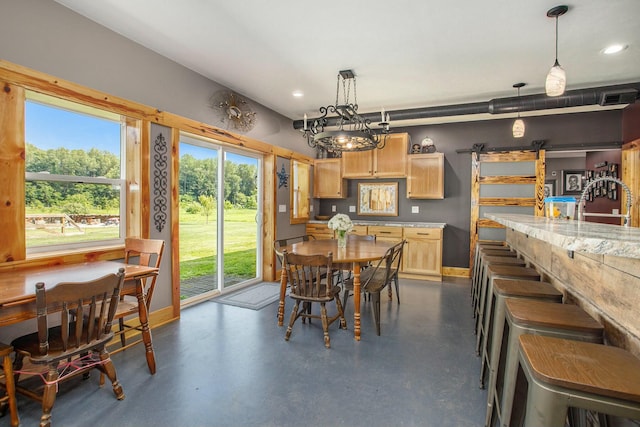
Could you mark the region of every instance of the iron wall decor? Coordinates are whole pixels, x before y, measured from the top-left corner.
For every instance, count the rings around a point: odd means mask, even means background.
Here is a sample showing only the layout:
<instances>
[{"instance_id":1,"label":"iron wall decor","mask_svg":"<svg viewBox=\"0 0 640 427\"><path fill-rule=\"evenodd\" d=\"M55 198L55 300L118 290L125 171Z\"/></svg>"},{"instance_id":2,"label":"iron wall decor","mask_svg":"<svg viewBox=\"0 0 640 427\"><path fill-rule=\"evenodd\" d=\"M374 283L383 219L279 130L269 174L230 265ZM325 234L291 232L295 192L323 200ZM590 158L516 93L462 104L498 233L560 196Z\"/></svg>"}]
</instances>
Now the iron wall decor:
<instances>
[{"instance_id":1,"label":"iron wall decor","mask_svg":"<svg viewBox=\"0 0 640 427\"><path fill-rule=\"evenodd\" d=\"M286 172L285 167L283 162L282 166L281 171L276 173L278 177L279 181L278 188L284 187L287 188L288 184L288 179L289 175Z\"/></svg>"},{"instance_id":2,"label":"iron wall decor","mask_svg":"<svg viewBox=\"0 0 640 427\"><path fill-rule=\"evenodd\" d=\"M167 149L167 142L161 132L156 138L153 146L154 152L153 160L154 162L154 186L153 190L154 212L154 224L158 232L162 232L167 221L168 192Z\"/></svg>"}]
</instances>

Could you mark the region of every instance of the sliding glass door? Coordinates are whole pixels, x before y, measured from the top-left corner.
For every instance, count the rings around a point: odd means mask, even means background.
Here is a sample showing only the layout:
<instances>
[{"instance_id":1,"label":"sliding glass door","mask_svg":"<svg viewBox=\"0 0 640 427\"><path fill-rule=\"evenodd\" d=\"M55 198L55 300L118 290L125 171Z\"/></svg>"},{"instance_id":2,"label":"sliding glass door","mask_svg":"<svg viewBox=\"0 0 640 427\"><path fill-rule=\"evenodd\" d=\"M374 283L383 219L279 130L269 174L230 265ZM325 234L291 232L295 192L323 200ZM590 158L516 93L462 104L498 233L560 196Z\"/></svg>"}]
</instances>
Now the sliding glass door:
<instances>
[{"instance_id":1,"label":"sliding glass door","mask_svg":"<svg viewBox=\"0 0 640 427\"><path fill-rule=\"evenodd\" d=\"M258 250L261 246L260 195L261 158L248 153L228 149L209 140L203 140L187 135L181 135L179 184L180 194L179 244L180 258L181 299L184 304L190 304L210 297L232 287L259 281L261 257Z\"/></svg>"}]
</instances>

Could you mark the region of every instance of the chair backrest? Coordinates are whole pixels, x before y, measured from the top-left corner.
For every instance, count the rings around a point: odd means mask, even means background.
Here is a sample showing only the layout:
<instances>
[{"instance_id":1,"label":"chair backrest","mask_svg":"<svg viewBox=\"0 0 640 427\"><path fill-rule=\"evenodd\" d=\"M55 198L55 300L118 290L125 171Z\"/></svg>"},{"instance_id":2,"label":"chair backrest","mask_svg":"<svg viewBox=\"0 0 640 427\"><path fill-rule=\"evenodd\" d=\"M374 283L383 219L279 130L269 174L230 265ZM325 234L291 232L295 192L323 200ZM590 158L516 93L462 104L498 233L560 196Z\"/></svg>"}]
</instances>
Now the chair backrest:
<instances>
[{"instance_id":1,"label":"chair backrest","mask_svg":"<svg viewBox=\"0 0 640 427\"><path fill-rule=\"evenodd\" d=\"M406 244L406 240L403 240L397 244L392 247L393 253L391 261L391 270L392 268L391 274L397 274L400 268L402 263L403 251L404 245Z\"/></svg>"},{"instance_id":2,"label":"chair backrest","mask_svg":"<svg viewBox=\"0 0 640 427\"><path fill-rule=\"evenodd\" d=\"M156 239L125 238L125 263L130 264L134 264L134 258L138 258L137 264L159 268L161 262L165 244L164 240ZM145 298L147 310L149 310L156 282L158 276L156 275L146 279L144 286Z\"/></svg>"},{"instance_id":3,"label":"chair backrest","mask_svg":"<svg viewBox=\"0 0 640 427\"><path fill-rule=\"evenodd\" d=\"M362 284L362 289L372 292L378 292L385 287L397 272L401 263L403 248L406 241L403 240L388 249L383 257L373 266L371 271L366 273L366 278Z\"/></svg>"},{"instance_id":4,"label":"chair backrest","mask_svg":"<svg viewBox=\"0 0 640 427\"><path fill-rule=\"evenodd\" d=\"M58 317L59 310L59 318L63 355L57 354L55 358L60 359L85 352L111 340L113 336L111 329L113 319L118 305L121 287L124 280L124 268L120 268L118 273L109 274L87 282L62 282L49 289L45 289L45 284L41 282L36 284L37 324L40 356L47 356L49 351L49 315L54 319ZM90 321L85 319L95 319Z\"/></svg>"},{"instance_id":5,"label":"chair backrest","mask_svg":"<svg viewBox=\"0 0 640 427\"><path fill-rule=\"evenodd\" d=\"M273 244L274 250L277 256L280 261L281 265L283 264L283 256L282 254L283 248L290 244L304 241L315 240L315 237L311 235L302 235L281 239L275 239Z\"/></svg>"},{"instance_id":6,"label":"chair backrest","mask_svg":"<svg viewBox=\"0 0 640 427\"><path fill-rule=\"evenodd\" d=\"M333 289L333 275L325 273L332 270L332 264L333 256L331 251L326 255L319 254L313 255L304 255L293 253L288 253L284 249L283 254L284 263L282 268L286 270L288 283L291 285L290 295L297 297L310 298L333 298L332 287Z\"/></svg>"}]
</instances>

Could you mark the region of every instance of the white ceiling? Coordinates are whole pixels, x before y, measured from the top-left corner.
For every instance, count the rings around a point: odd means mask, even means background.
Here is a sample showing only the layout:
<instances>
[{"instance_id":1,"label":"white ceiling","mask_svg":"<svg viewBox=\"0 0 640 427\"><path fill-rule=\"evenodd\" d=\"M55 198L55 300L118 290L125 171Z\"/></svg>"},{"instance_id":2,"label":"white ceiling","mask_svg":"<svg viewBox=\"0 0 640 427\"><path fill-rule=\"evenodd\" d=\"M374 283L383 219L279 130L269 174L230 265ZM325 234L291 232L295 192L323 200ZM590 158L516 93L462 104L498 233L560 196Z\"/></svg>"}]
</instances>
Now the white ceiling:
<instances>
[{"instance_id":1,"label":"white ceiling","mask_svg":"<svg viewBox=\"0 0 640 427\"><path fill-rule=\"evenodd\" d=\"M126 37L292 119L317 116L319 107L334 103L336 95L336 77L339 70L353 69L357 77L359 113L378 112L383 106L387 111L484 101L517 95L513 83L526 82L521 95L543 94L545 77L554 60L555 20L546 16L547 10L562 3L557 0L459 0L455 1L413 0L325 0L321 2L302 0L248 0L236 1L204 0L55 0L61 4ZM640 0L574 0L567 3L569 11L559 19L559 62L567 71L568 90L640 81ZM601 50L612 43L625 43L629 48L616 55L603 55ZM304 98L294 98L291 94L297 90L304 92Z\"/></svg>"}]
</instances>

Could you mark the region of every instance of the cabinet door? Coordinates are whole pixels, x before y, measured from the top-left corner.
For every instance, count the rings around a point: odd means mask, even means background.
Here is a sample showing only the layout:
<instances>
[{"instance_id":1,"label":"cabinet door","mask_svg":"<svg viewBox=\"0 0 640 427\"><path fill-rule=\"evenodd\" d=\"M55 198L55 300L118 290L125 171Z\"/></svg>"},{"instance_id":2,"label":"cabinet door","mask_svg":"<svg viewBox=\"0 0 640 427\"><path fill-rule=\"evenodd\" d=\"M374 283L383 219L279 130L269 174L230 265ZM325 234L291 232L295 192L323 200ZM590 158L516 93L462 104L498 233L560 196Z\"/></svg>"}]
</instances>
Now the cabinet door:
<instances>
[{"instance_id":1,"label":"cabinet door","mask_svg":"<svg viewBox=\"0 0 640 427\"><path fill-rule=\"evenodd\" d=\"M442 229L416 228L405 228L405 235L406 243L403 254L403 267L402 272L410 274L415 274L433 276L440 279L442 275Z\"/></svg>"},{"instance_id":2,"label":"cabinet door","mask_svg":"<svg viewBox=\"0 0 640 427\"><path fill-rule=\"evenodd\" d=\"M400 133L398 134L392 134L388 135L385 145L382 149L374 150L374 160L373 175L377 177L392 177L401 178L406 177L406 169L407 155L409 144L409 137L407 133Z\"/></svg>"},{"instance_id":3,"label":"cabinet door","mask_svg":"<svg viewBox=\"0 0 640 427\"><path fill-rule=\"evenodd\" d=\"M331 159L316 159L314 162L314 191L313 193L315 198L344 198L347 196L344 181L341 175L342 163L342 159L338 158L333 158Z\"/></svg>"},{"instance_id":4,"label":"cabinet door","mask_svg":"<svg viewBox=\"0 0 640 427\"><path fill-rule=\"evenodd\" d=\"M309 195L310 185L310 165L293 159L291 159L290 164L290 223L295 224L306 223L310 217L310 199Z\"/></svg>"},{"instance_id":5,"label":"cabinet door","mask_svg":"<svg viewBox=\"0 0 640 427\"><path fill-rule=\"evenodd\" d=\"M373 154L375 150L368 150L370 151L350 152L343 152L342 157L343 163L342 176L345 178L367 178L372 176L373 170Z\"/></svg>"},{"instance_id":6,"label":"cabinet door","mask_svg":"<svg viewBox=\"0 0 640 427\"><path fill-rule=\"evenodd\" d=\"M432 153L430 154L417 154L408 156L407 194L407 198L440 199L444 198L444 153Z\"/></svg>"},{"instance_id":7,"label":"cabinet door","mask_svg":"<svg viewBox=\"0 0 640 427\"><path fill-rule=\"evenodd\" d=\"M394 242L396 243L402 240L402 227L386 226L368 226L368 235L376 235L376 240Z\"/></svg>"}]
</instances>

